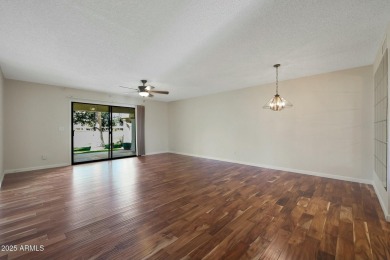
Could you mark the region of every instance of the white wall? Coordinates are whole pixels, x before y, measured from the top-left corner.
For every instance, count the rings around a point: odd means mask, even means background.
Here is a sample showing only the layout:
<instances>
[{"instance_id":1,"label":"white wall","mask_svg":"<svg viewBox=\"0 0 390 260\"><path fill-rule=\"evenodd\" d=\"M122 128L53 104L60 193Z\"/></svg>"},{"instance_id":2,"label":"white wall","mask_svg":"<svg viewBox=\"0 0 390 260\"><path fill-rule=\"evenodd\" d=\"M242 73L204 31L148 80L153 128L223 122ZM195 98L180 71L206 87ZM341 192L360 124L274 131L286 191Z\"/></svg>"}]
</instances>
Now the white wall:
<instances>
[{"instance_id":1,"label":"white wall","mask_svg":"<svg viewBox=\"0 0 390 260\"><path fill-rule=\"evenodd\" d=\"M2 71L0 66L0 187L1 187L4 175L4 127L4 79Z\"/></svg>"},{"instance_id":2,"label":"white wall","mask_svg":"<svg viewBox=\"0 0 390 260\"><path fill-rule=\"evenodd\" d=\"M373 167L373 85L372 66L363 67L286 81L280 82L280 94L294 104L293 108L278 112L262 109L263 105L274 95L274 84L270 84L175 102L169 103L169 144L172 152L199 156L274 168L364 182L371 182L371 174ZM283 78L283 68L279 74Z\"/></svg>"},{"instance_id":3,"label":"white wall","mask_svg":"<svg viewBox=\"0 0 390 260\"><path fill-rule=\"evenodd\" d=\"M168 124L167 103L147 100L144 104L141 99L95 92L39 84L5 79L5 136L5 172L11 172L66 165L70 164L71 113L70 102L76 98L82 98L96 103L100 102L122 105L145 105L145 146L147 154L168 151ZM42 160L40 155L47 155L47 160Z\"/></svg>"},{"instance_id":4,"label":"white wall","mask_svg":"<svg viewBox=\"0 0 390 260\"><path fill-rule=\"evenodd\" d=\"M382 208L384 211L388 221L390 221L390 168L388 163L387 172L387 185L388 189L386 190L382 185L381 181L375 173L374 170L372 171L374 187L380 201ZM379 46L375 61L373 67L373 74L375 73L383 56L382 52L387 48L388 50L388 59L390 62L390 26L389 24L387 31L384 36L381 42L381 46ZM387 157L388 155L388 162L390 162L390 146L388 146ZM390 120L390 112L388 109L388 123ZM388 125L388 138L390 135L390 128ZM388 73L390 76L390 67L388 67ZM390 86L390 80L388 77L388 86ZM388 97L388 102L390 105L389 95ZM390 93L390 90L387 91Z\"/></svg>"}]
</instances>

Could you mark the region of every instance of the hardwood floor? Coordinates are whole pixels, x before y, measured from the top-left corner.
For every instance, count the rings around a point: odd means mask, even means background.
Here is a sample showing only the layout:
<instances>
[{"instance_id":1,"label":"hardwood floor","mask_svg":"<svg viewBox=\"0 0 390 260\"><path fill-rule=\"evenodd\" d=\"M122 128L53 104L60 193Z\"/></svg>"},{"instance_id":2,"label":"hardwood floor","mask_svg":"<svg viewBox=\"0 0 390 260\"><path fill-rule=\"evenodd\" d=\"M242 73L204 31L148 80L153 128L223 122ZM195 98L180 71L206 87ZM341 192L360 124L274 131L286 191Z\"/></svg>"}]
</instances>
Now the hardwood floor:
<instances>
[{"instance_id":1,"label":"hardwood floor","mask_svg":"<svg viewBox=\"0 0 390 260\"><path fill-rule=\"evenodd\" d=\"M390 259L390 223L386 222L372 186L236 164L172 154L155 155L30 172L6 175L0 194L0 259L160 259L378 259Z\"/></svg>"}]
</instances>

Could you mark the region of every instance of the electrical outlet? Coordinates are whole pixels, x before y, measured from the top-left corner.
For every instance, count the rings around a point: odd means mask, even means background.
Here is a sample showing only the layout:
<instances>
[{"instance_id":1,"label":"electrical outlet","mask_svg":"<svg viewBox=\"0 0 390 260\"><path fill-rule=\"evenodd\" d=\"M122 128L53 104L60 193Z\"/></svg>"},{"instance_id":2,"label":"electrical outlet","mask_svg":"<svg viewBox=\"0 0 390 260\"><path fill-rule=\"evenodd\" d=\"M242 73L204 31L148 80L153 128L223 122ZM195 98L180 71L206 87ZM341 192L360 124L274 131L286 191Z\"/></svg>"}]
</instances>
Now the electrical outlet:
<instances>
[{"instance_id":1,"label":"electrical outlet","mask_svg":"<svg viewBox=\"0 0 390 260\"><path fill-rule=\"evenodd\" d=\"M47 160L47 155L41 155L41 159L43 160Z\"/></svg>"}]
</instances>

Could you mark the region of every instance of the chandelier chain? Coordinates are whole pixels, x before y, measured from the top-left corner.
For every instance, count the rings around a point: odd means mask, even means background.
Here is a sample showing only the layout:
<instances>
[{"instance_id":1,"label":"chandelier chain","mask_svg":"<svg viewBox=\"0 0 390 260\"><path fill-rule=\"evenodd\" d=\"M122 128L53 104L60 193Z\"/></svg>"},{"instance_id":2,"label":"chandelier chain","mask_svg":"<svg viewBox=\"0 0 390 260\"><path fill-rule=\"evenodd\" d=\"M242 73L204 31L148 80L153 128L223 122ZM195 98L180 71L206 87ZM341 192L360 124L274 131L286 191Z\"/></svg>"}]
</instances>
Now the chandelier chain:
<instances>
[{"instance_id":1,"label":"chandelier chain","mask_svg":"<svg viewBox=\"0 0 390 260\"><path fill-rule=\"evenodd\" d=\"M278 94L278 65L276 68L276 94Z\"/></svg>"}]
</instances>

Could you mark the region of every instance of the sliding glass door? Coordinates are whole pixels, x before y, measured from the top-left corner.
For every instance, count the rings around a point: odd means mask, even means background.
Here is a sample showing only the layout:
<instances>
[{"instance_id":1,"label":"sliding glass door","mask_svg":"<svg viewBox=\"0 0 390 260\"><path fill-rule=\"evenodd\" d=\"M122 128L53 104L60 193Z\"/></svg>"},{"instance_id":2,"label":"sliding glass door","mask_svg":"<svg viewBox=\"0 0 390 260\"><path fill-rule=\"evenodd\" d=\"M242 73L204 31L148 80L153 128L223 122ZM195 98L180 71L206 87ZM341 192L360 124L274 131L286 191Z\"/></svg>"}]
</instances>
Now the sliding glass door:
<instances>
[{"instance_id":1,"label":"sliding glass door","mask_svg":"<svg viewBox=\"0 0 390 260\"><path fill-rule=\"evenodd\" d=\"M117 158L136 156L135 138L136 134L135 119L135 108L112 106L105 105L73 102L72 105L72 164L95 161L106 160Z\"/></svg>"}]
</instances>

